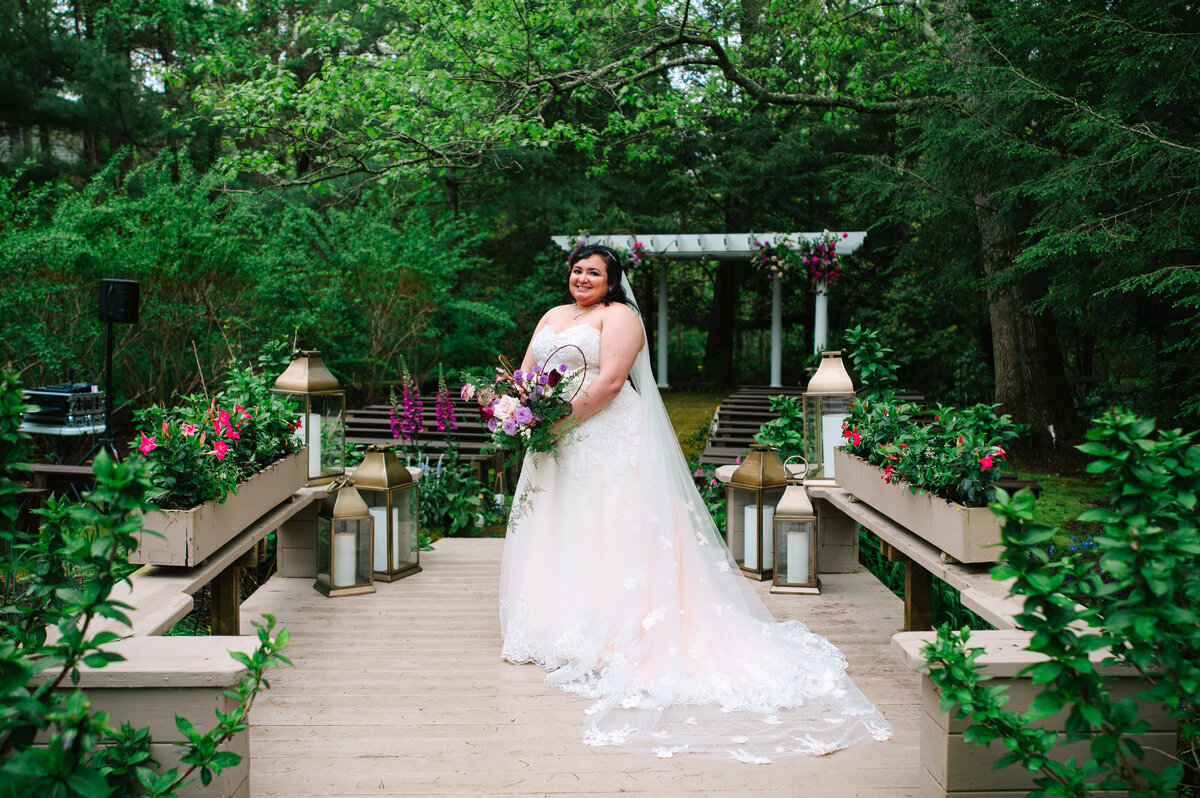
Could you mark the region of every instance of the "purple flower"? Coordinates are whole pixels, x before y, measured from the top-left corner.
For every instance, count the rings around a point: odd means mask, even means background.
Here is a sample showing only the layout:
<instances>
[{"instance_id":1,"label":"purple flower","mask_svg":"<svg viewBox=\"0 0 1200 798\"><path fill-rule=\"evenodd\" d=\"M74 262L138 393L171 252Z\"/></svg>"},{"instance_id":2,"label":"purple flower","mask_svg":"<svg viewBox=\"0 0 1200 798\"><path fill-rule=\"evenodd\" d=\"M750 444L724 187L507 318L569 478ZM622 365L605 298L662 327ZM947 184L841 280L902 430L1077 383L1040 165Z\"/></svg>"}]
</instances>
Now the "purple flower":
<instances>
[{"instance_id":1,"label":"purple flower","mask_svg":"<svg viewBox=\"0 0 1200 798\"><path fill-rule=\"evenodd\" d=\"M568 371L568 364L563 363L558 366L558 371L564 374Z\"/></svg>"},{"instance_id":2,"label":"purple flower","mask_svg":"<svg viewBox=\"0 0 1200 798\"><path fill-rule=\"evenodd\" d=\"M517 433L517 424L513 417L504 421L502 426L504 433L510 436L515 436Z\"/></svg>"},{"instance_id":3,"label":"purple flower","mask_svg":"<svg viewBox=\"0 0 1200 798\"><path fill-rule=\"evenodd\" d=\"M516 370L513 375L516 380L520 381L523 377L523 372L520 370Z\"/></svg>"},{"instance_id":4,"label":"purple flower","mask_svg":"<svg viewBox=\"0 0 1200 798\"><path fill-rule=\"evenodd\" d=\"M514 422L523 426L527 425L532 421L533 415L531 410L526 406L522 405L515 410L513 417Z\"/></svg>"},{"instance_id":5,"label":"purple flower","mask_svg":"<svg viewBox=\"0 0 1200 798\"><path fill-rule=\"evenodd\" d=\"M549 376L544 374L539 376L537 381L539 385L546 385L549 380Z\"/></svg>"},{"instance_id":6,"label":"purple flower","mask_svg":"<svg viewBox=\"0 0 1200 798\"><path fill-rule=\"evenodd\" d=\"M493 417L488 420L487 425L490 432L495 432L499 425L499 421Z\"/></svg>"}]
</instances>

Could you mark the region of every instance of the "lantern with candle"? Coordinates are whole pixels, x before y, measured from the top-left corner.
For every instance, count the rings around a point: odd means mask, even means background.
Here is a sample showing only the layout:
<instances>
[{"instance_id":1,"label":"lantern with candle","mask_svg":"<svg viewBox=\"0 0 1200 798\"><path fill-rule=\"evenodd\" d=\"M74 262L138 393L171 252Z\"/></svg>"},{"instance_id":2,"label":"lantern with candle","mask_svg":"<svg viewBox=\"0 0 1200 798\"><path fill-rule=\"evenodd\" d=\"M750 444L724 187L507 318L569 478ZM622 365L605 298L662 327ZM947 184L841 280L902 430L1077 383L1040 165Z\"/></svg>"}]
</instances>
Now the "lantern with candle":
<instances>
[{"instance_id":1,"label":"lantern with candle","mask_svg":"<svg viewBox=\"0 0 1200 798\"><path fill-rule=\"evenodd\" d=\"M762 581L771 578L774 558L773 514L788 482L783 465L772 446L764 443L755 443L730 478L727 487L726 510L727 543L734 558L739 564L745 576Z\"/></svg>"},{"instance_id":2,"label":"lantern with candle","mask_svg":"<svg viewBox=\"0 0 1200 798\"><path fill-rule=\"evenodd\" d=\"M842 360L840 351L823 352L821 363L809 383L803 396L804 420L804 458L810 464L807 485L836 485L834 472L833 449L841 444L843 423L849 417L850 407L855 397L853 383Z\"/></svg>"},{"instance_id":3,"label":"lantern with candle","mask_svg":"<svg viewBox=\"0 0 1200 798\"><path fill-rule=\"evenodd\" d=\"M317 521L316 568L315 589L327 596L343 596L375 592L372 564L373 518L361 495L346 478L342 477L330 485L328 494L320 508Z\"/></svg>"},{"instance_id":4,"label":"lantern with candle","mask_svg":"<svg viewBox=\"0 0 1200 798\"><path fill-rule=\"evenodd\" d=\"M308 449L309 466L307 486L325 484L345 474L345 392L323 362L320 352L315 350L301 350L296 352L291 363L276 381L273 390L278 393L297 396L300 404L296 436Z\"/></svg>"},{"instance_id":5,"label":"lantern with candle","mask_svg":"<svg viewBox=\"0 0 1200 798\"><path fill-rule=\"evenodd\" d=\"M374 579L378 581L391 582L419 572L419 519L417 481L421 470L405 468L392 449L371 445L366 449L363 461L353 473L353 482L374 521L373 565Z\"/></svg>"},{"instance_id":6,"label":"lantern with candle","mask_svg":"<svg viewBox=\"0 0 1200 798\"><path fill-rule=\"evenodd\" d=\"M792 463L803 458L789 458L785 466L788 483L776 507L773 517L775 548L772 593L796 593L819 594L817 525L815 514L804 485L804 479L808 470L807 462L802 465Z\"/></svg>"}]
</instances>

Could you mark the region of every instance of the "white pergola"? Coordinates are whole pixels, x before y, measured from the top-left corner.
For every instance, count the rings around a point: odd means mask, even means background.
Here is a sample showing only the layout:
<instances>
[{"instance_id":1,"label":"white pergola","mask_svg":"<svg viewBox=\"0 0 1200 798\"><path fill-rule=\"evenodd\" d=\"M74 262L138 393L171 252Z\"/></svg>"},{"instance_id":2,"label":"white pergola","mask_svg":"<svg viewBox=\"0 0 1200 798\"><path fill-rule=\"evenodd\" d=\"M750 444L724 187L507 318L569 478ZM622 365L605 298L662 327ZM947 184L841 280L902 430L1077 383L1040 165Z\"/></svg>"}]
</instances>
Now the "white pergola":
<instances>
[{"instance_id":1,"label":"white pergola","mask_svg":"<svg viewBox=\"0 0 1200 798\"><path fill-rule=\"evenodd\" d=\"M604 245L630 252L635 243L641 243L644 253L672 260L748 260L759 252L756 241L767 241L773 246L785 241L795 246L804 238L817 243L822 239L823 232L748 234L743 233L658 235L609 235L587 236L587 243ZM660 262L658 273L657 378L659 387L668 387L667 360L668 311L667 274L665 266ZM781 387L782 361L782 302L780 277L773 278L771 342L771 387ZM825 348L827 339L828 288L822 283L816 291L813 352L818 353ZM858 250L865 240L866 232L856 230L839 239L836 248L838 256L848 255ZM565 235L551 237L555 244L568 252L579 240Z\"/></svg>"}]
</instances>

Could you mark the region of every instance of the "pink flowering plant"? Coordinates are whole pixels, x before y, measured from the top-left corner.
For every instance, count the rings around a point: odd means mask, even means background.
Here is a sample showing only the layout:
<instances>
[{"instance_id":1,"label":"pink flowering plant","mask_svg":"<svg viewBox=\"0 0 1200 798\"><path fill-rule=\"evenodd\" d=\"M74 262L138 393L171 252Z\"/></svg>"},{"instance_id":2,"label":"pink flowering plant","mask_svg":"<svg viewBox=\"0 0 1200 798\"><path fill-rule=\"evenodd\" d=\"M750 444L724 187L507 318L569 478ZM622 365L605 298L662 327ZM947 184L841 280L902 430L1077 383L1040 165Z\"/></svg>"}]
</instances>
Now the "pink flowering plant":
<instances>
[{"instance_id":1,"label":"pink flowering plant","mask_svg":"<svg viewBox=\"0 0 1200 798\"><path fill-rule=\"evenodd\" d=\"M843 430L843 450L881 469L881 478L890 483L907 485L914 492L925 491L952 502L972 506L982 506L995 499L996 483L1000 478L1006 454L1004 446L1017 435L1010 417L996 413L996 405L980 404L964 409L938 405L931 411L912 403L897 402L886 396L855 399Z\"/></svg>"},{"instance_id":2,"label":"pink flowering plant","mask_svg":"<svg viewBox=\"0 0 1200 798\"><path fill-rule=\"evenodd\" d=\"M572 399L577 395L585 368L572 369L565 363L553 364L553 353L547 363L525 371L514 369L506 358L500 357L501 365L489 373L463 371L461 397L465 401L474 400L479 408L480 418L491 434L491 440L482 452L501 452L507 454L506 463L515 463L526 452L554 452L560 431L555 424L570 415Z\"/></svg>"},{"instance_id":3,"label":"pink flowering plant","mask_svg":"<svg viewBox=\"0 0 1200 798\"><path fill-rule=\"evenodd\" d=\"M848 233L833 233L825 229L817 241L804 237L794 246L785 238L775 235L776 243L772 244L770 237L753 241L757 250L751 261L758 271L769 277L784 277L800 273L807 277L811 291L816 292L822 284L831 285L841 276L841 267L836 248L839 240L848 237Z\"/></svg>"},{"instance_id":4,"label":"pink flowering plant","mask_svg":"<svg viewBox=\"0 0 1200 798\"><path fill-rule=\"evenodd\" d=\"M228 494L236 491L237 484L281 458L296 451L300 445L295 433L300 423L294 400L270 391L272 382L266 375L244 370L231 375L223 392L210 399L200 395L184 397L181 404L172 408L156 406L134 412L138 428L134 444L142 458L150 463L152 483L161 491L153 501L164 509L185 509L213 499L222 503Z\"/></svg>"},{"instance_id":5,"label":"pink flowering plant","mask_svg":"<svg viewBox=\"0 0 1200 798\"><path fill-rule=\"evenodd\" d=\"M401 376L401 391L399 399L393 389L390 393L390 426L393 438L403 438L405 443L417 444L420 432L424 431L422 418L423 404L420 399L419 388L408 368L405 360L401 357L400 362Z\"/></svg>"}]
</instances>

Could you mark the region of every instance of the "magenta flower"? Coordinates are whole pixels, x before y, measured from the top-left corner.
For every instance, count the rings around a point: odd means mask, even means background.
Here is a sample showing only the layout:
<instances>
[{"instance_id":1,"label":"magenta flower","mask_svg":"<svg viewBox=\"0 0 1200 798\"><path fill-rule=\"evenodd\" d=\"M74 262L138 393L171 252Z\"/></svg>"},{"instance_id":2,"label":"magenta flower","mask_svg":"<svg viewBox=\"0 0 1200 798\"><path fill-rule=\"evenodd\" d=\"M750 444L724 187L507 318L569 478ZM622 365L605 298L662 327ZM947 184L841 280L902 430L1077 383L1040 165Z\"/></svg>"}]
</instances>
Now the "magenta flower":
<instances>
[{"instance_id":1,"label":"magenta flower","mask_svg":"<svg viewBox=\"0 0 1200 798\"><path fill-rule=\"evenodd\" d=\"M140 431L141 438L141 442L138 447L140 451L144 456L157 447L155 443L155 437L147 437L144 431Z\"/></svg>"},{"instance_id":2,"label":"magenta flower","mask_svg":"<svg viewBox=\"0 0 1200 798\"><path fill-rule=\"evenodd\" d=\"M226 453L230 447L223 439L217 439L213 445L213 451L206 453L215 457L219 460L223 460Z\"/></svg>"},{"instance_id":3,"label":"magenta flower","mask_svg":"<svg viewBox=\"0 0 1200 798\"><path fill-rule=\"evenodd\" d=\"M198 431L198 427L193 424L186 423L181 426L181 434L186 437L190 437L196 435Z\"/></svg>"},{"instance_id":4,"label":"magenta flower","mask_svg":"<svg viewBox=\"0 0 1200 798\"><path fill-rule=\"evenodd\" d=\"M435 410L437 427L440 432L446 432L448 427L451 430L457 430L457 425L453 403L450 398L444 375L439 364L439 386L436 401Z\"/></svg>"},{"instance_id":5,"label":"magenta flower","mask_svg":"<svg viewBox=\"0 0 1200 798\"><path fill-rule=\"evenodd\" d=\"M991 454L979 459L980 466L984 470L990 469L993 465L993 460Z\"/></svg>"}]
</instances>

